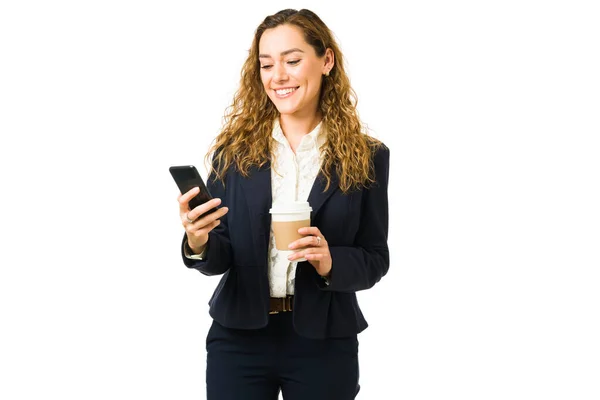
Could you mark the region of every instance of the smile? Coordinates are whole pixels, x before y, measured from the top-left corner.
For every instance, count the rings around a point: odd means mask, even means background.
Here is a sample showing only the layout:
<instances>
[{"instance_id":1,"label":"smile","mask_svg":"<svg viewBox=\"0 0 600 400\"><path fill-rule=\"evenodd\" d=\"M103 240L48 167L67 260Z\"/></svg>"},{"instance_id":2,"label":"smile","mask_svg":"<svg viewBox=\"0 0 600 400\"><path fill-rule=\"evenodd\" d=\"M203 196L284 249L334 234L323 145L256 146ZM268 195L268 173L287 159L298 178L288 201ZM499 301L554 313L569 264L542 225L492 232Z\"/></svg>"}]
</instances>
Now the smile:
<instances>
[{"instance_id":1,"label":"smile","mask_svg":"<svg viewBox=\"0 0 600 400\"><path fill-rule=\"evenodd\" d=\"M290 96L299 88L297 87L293 88L289 88L273 90L278 98L285 98Z\"/></svg>"}]
</instances>

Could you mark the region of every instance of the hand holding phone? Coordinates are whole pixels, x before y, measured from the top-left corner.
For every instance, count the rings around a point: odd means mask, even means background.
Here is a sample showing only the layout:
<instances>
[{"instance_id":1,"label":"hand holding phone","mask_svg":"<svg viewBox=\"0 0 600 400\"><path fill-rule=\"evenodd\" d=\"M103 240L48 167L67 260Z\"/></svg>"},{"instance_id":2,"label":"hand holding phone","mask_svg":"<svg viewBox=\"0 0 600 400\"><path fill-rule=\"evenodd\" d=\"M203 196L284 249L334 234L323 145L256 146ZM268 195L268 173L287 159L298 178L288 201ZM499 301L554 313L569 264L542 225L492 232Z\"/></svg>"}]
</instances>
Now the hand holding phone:
<instances>
[{"instance_id":1,"label":"hand holding phone","mask_svg":"<svg viewBox=\"0 0 600 400\"><path fill-rule=\"evenodd\" d=\"M216 208L222 201L219 199L213 199L211 195L195 167L191 165L177 166L170 167L170 172L178 187L181 193L178 199L180 206L180 216L184 227L186 231L188 245L195 254L200 253L202 249L208 241L208 233L220 224L220 218L224 216L228 211L227 207ZM199 190L194 196L190 191L198 186Z\"/></svg>"}]
</instances>

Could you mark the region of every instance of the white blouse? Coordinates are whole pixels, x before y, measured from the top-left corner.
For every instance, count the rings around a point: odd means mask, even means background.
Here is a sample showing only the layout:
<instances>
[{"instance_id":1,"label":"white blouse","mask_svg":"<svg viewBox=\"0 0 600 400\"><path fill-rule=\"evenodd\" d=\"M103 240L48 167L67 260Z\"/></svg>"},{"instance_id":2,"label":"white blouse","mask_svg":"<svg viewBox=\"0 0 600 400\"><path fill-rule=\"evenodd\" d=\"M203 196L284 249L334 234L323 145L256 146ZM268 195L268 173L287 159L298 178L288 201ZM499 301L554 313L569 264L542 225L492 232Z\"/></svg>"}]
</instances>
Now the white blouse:
<instances>
[{"instance_id":1,"label":"white blouse","mask_svg":"<svg viewBox=\"0 0 600 400\"><path fill-rule=\"evenodd\" d=\"M273 134L276 144L273 150L273 160L271 167L272 203L299 201L307 201L311 190L320 168L322 160L321 146L325 141L325 136L321 131L321 122L311 132L303 137L294 154L277 120L274 125ZM284 251L276 249L272 225L270 231L268 272L271 297L283 297L294 294L294 285L297 262L290 262L287 258L293 251Z\"/></svg>"}]
</instances>

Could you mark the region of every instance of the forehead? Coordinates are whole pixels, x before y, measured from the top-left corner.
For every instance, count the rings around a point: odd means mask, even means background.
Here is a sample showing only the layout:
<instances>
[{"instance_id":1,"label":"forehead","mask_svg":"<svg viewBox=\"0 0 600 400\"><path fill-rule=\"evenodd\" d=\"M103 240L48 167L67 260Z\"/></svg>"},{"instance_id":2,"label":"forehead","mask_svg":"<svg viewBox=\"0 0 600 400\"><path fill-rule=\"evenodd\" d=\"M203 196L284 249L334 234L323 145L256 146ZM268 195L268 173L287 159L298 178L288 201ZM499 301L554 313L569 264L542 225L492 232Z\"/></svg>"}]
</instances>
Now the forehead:
<instances>
[{"instance_id":1,"label":"forehead","mask_svg":"<svg viewBox=\"0 0 600 400\"><path fill-rule=\"evenodd\" d=\"M301 29L295 26L286 24L287 25L281 25L275 28L268 29L264 31L259 42L259 53L271 55L273 57L279 56L280 53L292 48L298 48L308 53L313 48L304 40L304 35Z\"/></svg>"}]
</instances>

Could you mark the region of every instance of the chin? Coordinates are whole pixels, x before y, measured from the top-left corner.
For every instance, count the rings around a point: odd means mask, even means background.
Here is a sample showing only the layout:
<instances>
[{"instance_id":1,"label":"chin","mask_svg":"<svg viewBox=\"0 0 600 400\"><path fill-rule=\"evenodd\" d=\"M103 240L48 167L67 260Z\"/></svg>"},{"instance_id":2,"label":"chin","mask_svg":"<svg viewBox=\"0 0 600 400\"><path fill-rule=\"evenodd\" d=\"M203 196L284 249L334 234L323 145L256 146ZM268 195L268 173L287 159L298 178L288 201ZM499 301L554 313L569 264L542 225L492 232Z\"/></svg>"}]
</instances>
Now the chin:
<instances>
[{"instance_id":1,"label":"chin","mask_svg":"<svg viewBox=\"0 0 600 400\"><path fill-rule=\"evenodd\" d=\"M278 111L281 115L286 115L293 114L298 111L296 107L284 106L277 106L276 104L276 107Z\"/></svg>"}]
</instances>

